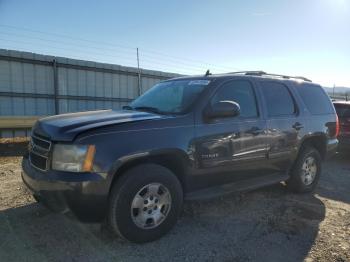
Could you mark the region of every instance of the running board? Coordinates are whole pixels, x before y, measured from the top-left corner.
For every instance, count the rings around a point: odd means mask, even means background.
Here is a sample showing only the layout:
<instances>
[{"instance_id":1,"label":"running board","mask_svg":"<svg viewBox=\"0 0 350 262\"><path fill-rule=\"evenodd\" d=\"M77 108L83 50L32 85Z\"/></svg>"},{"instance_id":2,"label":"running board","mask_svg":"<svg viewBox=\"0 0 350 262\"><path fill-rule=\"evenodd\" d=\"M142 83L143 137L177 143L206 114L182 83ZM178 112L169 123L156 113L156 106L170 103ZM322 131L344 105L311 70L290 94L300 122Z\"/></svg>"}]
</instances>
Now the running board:
<instances>
[{"instance_id":1,"label":"running board","mask_svg":"<svg viewBox=\"0 0 350 262\"><path fill-rule=\"evenodd\" d=\"M224 184L219 186L216 186L192 192L185 195L185 200L190 200L209 199L222 196L228 194L236 192L240 192L249 191L266 186L279 183L288 179L290 175L284 174L274 174L270 175L241 181L228 184Z\"/></svg>"}]
</instances>

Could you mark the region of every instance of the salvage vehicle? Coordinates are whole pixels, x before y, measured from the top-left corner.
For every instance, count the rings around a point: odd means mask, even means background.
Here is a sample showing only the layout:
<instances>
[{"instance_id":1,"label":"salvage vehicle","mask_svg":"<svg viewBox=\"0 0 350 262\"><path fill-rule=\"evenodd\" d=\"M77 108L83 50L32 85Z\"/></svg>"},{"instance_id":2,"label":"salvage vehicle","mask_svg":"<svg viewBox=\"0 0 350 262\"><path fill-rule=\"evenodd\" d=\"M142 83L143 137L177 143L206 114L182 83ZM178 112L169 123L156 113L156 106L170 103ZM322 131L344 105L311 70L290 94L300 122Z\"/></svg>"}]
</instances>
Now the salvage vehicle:
<instances>
[{"instance_id":1,"label":"salvage vehicle","mask_svg":"<svg viewBox=\"0 0 350 262\"><path fill-rule=\"evenodd\" d=\"M350 149L350 101L333 101L334 106L338 116L340 125L340 129L338 138L339 142L339 149L344 151Z\"/></svg>"},{"instance_id":2,"label":"salvage vehicle","mask_svg":"<svg viewBox=\"0 0 350 262\"><path fill-rule=\"evenodd\" d=\"M281 182L295 192L309 192L315 189L321 174L322 162L336 151L338 141L339 123L331 100L320 86L303 77L293 77L266 73L262 71L247 71L213 75L208 72L204 75L170 79L159 83L119 111L104 110L57 115L38 120L32 130L30 147L22 162L22 179L37 200L55 211L62 212L69 211L82 221L106 221L111 230L123 238L133 242L147 242L160 238L173 227L181 213L184 200L195 200L215 197L234 192L246 191Z\"/></svg>"}]
</instances>

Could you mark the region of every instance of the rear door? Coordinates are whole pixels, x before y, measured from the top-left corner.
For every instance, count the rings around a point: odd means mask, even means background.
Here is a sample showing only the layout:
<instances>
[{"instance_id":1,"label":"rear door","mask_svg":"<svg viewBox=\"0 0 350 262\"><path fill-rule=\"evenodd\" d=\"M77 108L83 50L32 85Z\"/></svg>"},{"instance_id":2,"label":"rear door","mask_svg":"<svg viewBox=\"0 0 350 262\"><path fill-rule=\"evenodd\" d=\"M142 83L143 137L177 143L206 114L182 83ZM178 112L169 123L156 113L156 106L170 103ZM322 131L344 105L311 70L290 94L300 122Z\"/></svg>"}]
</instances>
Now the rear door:
<instances>
[{"instance_id":1,"label":"rear door","mask_svg":"<svg viewBox=\"0 0 350 262\"><path fill-rule=\"evenodd\" d=\"M267 121L267 152L268 162L272 169L273 169L277 172L283 172L287 170L294 159L297 152L298 138L298 134L304 127L305 123L299 116L299 110L291 91L287 85L281 82L270 80L267 80L259 82L260 88L264 102L265 114Z\"/></svg>"}]
</instances>

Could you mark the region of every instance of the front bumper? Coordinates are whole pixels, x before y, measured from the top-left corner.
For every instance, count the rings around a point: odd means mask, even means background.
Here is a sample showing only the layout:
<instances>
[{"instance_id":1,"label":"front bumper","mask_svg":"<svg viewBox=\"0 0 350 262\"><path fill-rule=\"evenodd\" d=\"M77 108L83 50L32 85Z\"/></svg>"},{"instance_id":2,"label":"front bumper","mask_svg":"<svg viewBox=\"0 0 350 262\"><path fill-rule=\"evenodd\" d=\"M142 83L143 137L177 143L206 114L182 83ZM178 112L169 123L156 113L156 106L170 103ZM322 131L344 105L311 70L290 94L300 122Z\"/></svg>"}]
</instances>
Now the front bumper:
<instances>
[{"instance_id":1,"label":"front bumper","mask_svg":"<svg viewBox=\"0 0 350 262\"><path fill-rule=\"evenodd\" d=\"M56 212L62 212L71 211L79 220L87 222L99 221L104 218L106 212L108 199L109 185L105 173L77 173L57 171L50 170L46 172L43 172L32 167L27 157L25 156L22 161L22 179L24 183L38 200L50 209Z\"/></svg>"}]
</instances>

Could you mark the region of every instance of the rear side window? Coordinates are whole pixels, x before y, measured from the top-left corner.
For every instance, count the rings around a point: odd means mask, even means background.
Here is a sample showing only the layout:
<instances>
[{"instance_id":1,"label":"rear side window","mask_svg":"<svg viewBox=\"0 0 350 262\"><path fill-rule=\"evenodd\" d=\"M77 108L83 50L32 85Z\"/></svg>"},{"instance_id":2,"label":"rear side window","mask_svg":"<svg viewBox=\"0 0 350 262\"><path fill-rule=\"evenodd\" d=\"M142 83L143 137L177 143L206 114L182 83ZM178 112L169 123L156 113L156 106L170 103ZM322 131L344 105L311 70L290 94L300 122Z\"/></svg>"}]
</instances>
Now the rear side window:
<instances>
[{"instance_id":1,"label":"rear side window","mask_svg":"<svg viewBox=\"0 0 350 262\"><path fill-rule=\"evenodd\" d=\"M296 89L303 101L310 113L313 114L317 115L322 114L327 114L334 113L334 111L332 105L328 96L322 88L322 87L315 85L305 84L301 84L303 85L298 85L297 84Z\"/></svg>"},{"instance_id":2,"label":"rear side window","mask_svg":"<svg viewBox=\"0 0 350 262\"><path fill-rule=\"evenodd\" d=\"M350 103L349 105L339 104L334 104L334 106L336 110L337 114L339 117L340 118L350 118Z\"/></svg>"},{"instance_id":3,"label":"rear side window","mask_svg":"<svg viewBox=\"0 0 350 262\"><path fill-rule=\"evenodd\" d=\"M281 116L287 116L295 114L296 110L294 101L288 89L285 85L275 82L269 82L261 82L262 90L264 98L266 103L268 114L270 117Z\"/></svg>"},{"instance_id":4,"label":"rear side window","mask_svg":"<svg viewBox=\"0 0 350 262\"><path fill-rule=\"evenodd\" d=\"M218 102L227 100L237 102L240 106L240 116L248 118L257 117L258 113L255 96L253 88L250 82L243 80L236 80L227 83L220 87L220 88L214 96L211 102L212 105Z\"/></svg>"}]
</instances>

